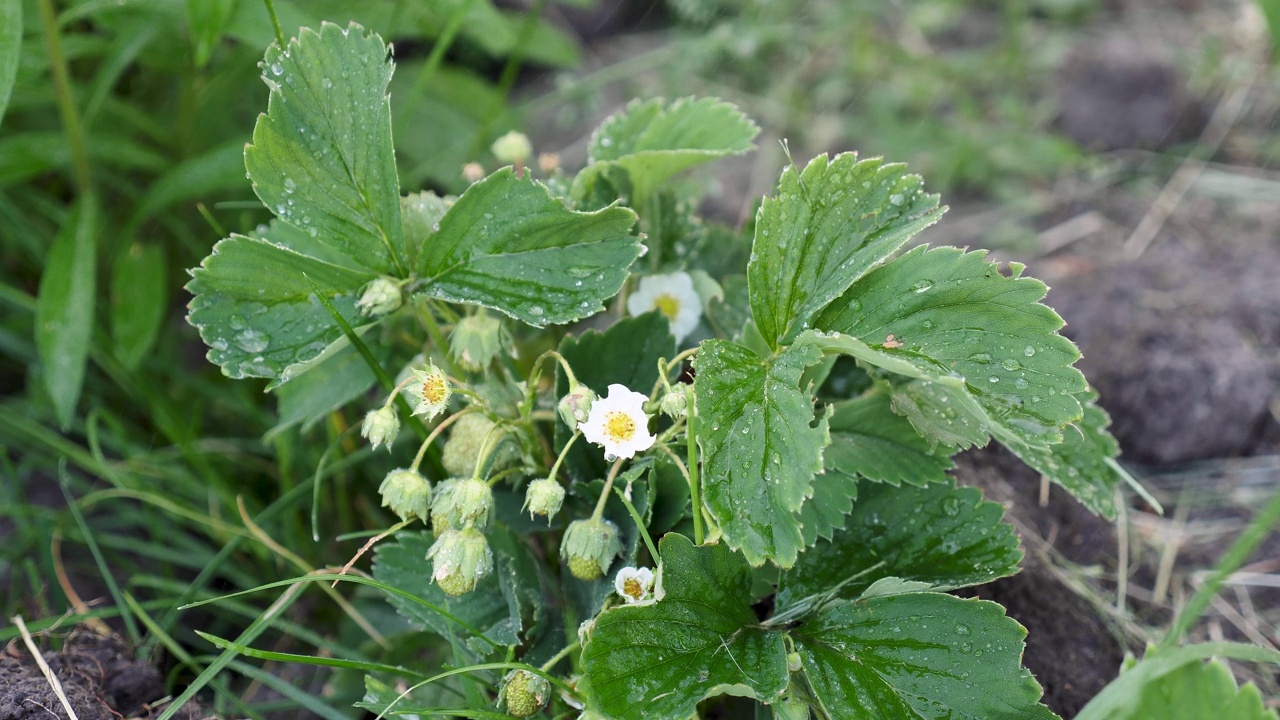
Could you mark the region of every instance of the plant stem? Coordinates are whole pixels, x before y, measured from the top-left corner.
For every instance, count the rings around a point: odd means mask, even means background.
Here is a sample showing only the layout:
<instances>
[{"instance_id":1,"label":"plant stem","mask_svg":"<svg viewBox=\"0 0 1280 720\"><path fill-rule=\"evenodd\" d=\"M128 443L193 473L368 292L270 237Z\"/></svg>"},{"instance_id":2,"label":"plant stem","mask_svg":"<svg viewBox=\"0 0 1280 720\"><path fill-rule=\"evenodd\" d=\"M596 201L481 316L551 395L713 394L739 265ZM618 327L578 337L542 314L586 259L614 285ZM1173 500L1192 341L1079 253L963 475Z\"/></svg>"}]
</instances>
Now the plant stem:
<instances>
[{"instance_id":1,"label":"plant stem","mask_svg":"<svg viewBox=\"0 0 1280 720\"><path fill-rule=\"evenodd\" d=\"M1203 613L1218 592L1226 577L1237 570L1268 535L1273 527L1280 521L1280 492L1277 492L1266 506L1254 518L1219 561L1213 573L1198 590L1175 621L1161 644L1165 648L1175 645Z\"/></svg>"},{"instance_id":2,"label":"plant stem","mask_svg":"<svg viewBox=\"0 0 1280 720\"><path fill-rule=\"evenodd\" d=\"M619 458L614 463L610 469L600 496L592 516L591 520L598 520L602 517L604 509L614 482L622 465L625 461L625 458Z\"/></svg>"},{"instance_id":3,"label":"plant stem","mask_svg":"<svg viewBox=\"0 0 1280 720\"><path fill-rule=\"evenodd\" d=\"M696 403L690 401L686 410L686 441L687 445L688 477L690 488L695 544L701 545L703 541L702 510L700 495L699 461L697 439L697 422Z\"/></svg>"},{"instance_id":4,"label":"plant stem","mask_svg":"<svg viewBox=\"0 0 1280 720\"><path fill-rule=\"evenodd\" d=\"M477 410L473 405L443 420L434 428L421 445L409 469L416 473L427 450L434 440L449 426L463 416Z\"/></svg>"},{"instance_id":5,"label":"plant stem","mask_svg":"<svg viewBox=\"0 0 1280 720\"><path fill-rule=\"evenodd\" d=\"M420 306L418 314L433 343L439 351L450 375L456 377L463 375L462 371L455 363L452 356L451 349L430 307Z\"/></svg>"},{"instance_id":6,"label":"plant stem","mask_svg":"<svg viewBox=\"0 0 1280 720\"><path fill-rule=\"evenodd\" d=\"M545 672L550 672L551 668L562 659L572 652L580 647L580 643L574 642L560 651L546 662L542 665L541 669Z\"/></svg>"},{"instance_id":7,"label":"plant stem","mask_svg":"<svg viewBox=\"0 0 1280 720\"><path fill-rule=\"evenodd\" d=\"M654 562L658 563L659 557L657 548L649 534L639 513L623 491L618 488L614 488L614 492L618 497L628 511L636 525L638 531L646 546L650 552Z\"/></svg>"},{"instance_id":8,"label":"plant stem","mask_svg":"<svg viewBox=\"0 0 1280 720\"><path fill-rule=\"evenodd\" d=\"M66 60L62 52L56 14L52 0L39 0L46 49L54 82L56 97L62 122L69 146L77 189L82 196L92 195L92 182L86 144L78 112L72 92Z\"/></svg>"},{"instance_id":9,"label":"plant stem","mask_svg":"<svg viewBox=\"0 0 1280 720\"><path fill-rule=\"evenodd\" d=\"M283 52L286 48L286 42L274 7L273 0L264 0L266 8L271 20L276 38L280 48Z\"/></svg>"},{"instance_id":10,"label":"plant stem","mask_svg":"<svg viewBox=\"0 0 1280 720\"><path fill-rule=\"evenodd\" d=\"M571 368L565 359L555 350L549 350L540 355L533 365L538 366L542 361L549 357L553 357L557 360L569 381L570 389L579 384Z\"/></svg>"},{"instance_id":11,"label":"plant stem","mask_svg":"<svg viewBox=\"0 0 1280 720\"><path fill-rule=\"evenodd\" d=\"M550 470L548 479L555 480L558 470L565 459L569 450L582 433L580 431L576 431L566 443Z\"/></svg>"}]
</instances>

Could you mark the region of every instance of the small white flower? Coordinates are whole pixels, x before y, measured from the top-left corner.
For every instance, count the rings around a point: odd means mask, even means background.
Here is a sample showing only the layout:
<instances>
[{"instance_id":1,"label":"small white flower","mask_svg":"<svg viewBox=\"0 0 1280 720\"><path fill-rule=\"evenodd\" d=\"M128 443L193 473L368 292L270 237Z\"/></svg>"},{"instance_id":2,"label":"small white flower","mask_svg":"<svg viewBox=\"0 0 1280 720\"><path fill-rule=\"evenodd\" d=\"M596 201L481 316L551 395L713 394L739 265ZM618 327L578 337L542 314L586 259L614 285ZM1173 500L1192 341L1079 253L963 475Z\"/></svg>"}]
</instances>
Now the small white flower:
<instances>
[{"instance_id":1,"label":"small white flower","mask_svg":"<svg viewBox=\"0 0 1280 720\"><path fill-rule=\"evenodd\" d=\"M432 363L428 363L426 368L413 368L414 379L406 388L414 414L424 416L424 420L430 420L444 410L448 403L451 395L451 388L448 380L444 373Z\"/></svg>"},{"instance_id":2,"label":"small white flower","mask_svg":"<svg viewBox=\"0 0 1280 720\"><path fill-rule=\"evenodd\" d=\"M623 567L617 574L615 580L615 590L629 604L639 603L650 598L653 586L654 576L649 568Z\"/></svg>"},{"instance_id":3,"label":"small white flower","mask_svg":"<svg viewBox=\"0 0 1280 720\"><path fill-rule=\"evenodd\" d=\"M579 426L586 440L604 447L606 460L611 461L618 458L633 458L636 452L650 448L657 438L648 431L649 416L642 410L647 397L640 393L632 391L620 384L610 384L609 393L606 397L595 400L586 421Z\"/></svg>"},{"instance_id":4,"label":"small white flower","mask_svg":"<svg viewBox=\"0 0 1280 720\"><path fill-rule=\"evenodd\" d=\"M702 313L701 299L695 289L692 277L686 272L680 271L668 274L641 277L637 288L627 299L627 310L630 315L637 316L655 309L660 311L669 319L671 331L678 344L696 328Z\"/></svg>"}]
</instances>

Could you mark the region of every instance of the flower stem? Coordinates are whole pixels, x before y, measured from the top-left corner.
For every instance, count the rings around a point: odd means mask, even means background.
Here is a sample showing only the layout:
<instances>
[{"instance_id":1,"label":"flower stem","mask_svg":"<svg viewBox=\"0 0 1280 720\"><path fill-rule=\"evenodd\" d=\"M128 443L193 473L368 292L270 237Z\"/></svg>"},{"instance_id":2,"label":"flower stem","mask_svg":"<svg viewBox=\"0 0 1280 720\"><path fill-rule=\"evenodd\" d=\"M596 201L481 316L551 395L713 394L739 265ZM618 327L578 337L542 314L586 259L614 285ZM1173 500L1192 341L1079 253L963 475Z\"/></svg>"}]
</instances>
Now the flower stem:
<instances>
[{"instance_id":1,"label":"flower stem","mask_svg":"<svg viewBox=\"0 0 1280 720\"><path fill-rule=\"evenodd\" d=\"M437 437L449 426L455 422L461 417L477 410L474 406L467 408L444 419L434 428L421 445L410 468L411 471L417 472L428 448Z\"/></svg>"},{"instance_id":2,"label":"flower stem","mask_svg":"<svg viewBox=\"0 0 1280 720\"><path fill-rule=\"evenodd\" d=\"M433 344L441 354L450 375L457 377L464 374L460 368L454 362L450 347L430 307L425 306L419 306L418 314Z\"/></svg>"},{"instance_id":3,"label":"flower stem","mask_svg":"<svg viewBox=\"0 0 1280 720\"><path fill-rule=\"evenodd\" d=\"M575 431L571 438L567 442L554 463L549 472L548 479L555 480L558 470L566 457L569 450L582 433L579 431Z\"/></svg>"},{"instance_id":4,"label":"flower stem","mask_svg":"<svg viewBox=\"0 0 1280 720\"><path fill-rule=\"evenodd\" d=\"M548 350L541 355L534 363L535 366L539 365L542 361L549 357L553 357L557 360L569 381L570 389L579 384L577 379L567 361L555 350Z\"/></svg>"},{"instance_id":5,"label":"flower stem","mask_svg":"<svg viewBox=\"0 0 1280 720\"><path fill-rule=\"evenodd\" d=\"M472 479L479 480L481 472L496 449L501 439L501 432L498 436L498 442L491 442L494 438L496 433L503 430L501 424L495 424L488 432L477 455Z\"/></svg>"},{"instance_id":6,"label":"flower stem","mask_svg":"<svg viewBox=\"0 0 1280 720\"><path fill-rule=\"evenodd\" d=\"M574 642L560 651L540 667L543 672L550 672L551 668L555 666L559 661L580 647L580 643Z\"/></svg>"},{"instance_id":7,"label":"flower stem","mask_svg":"<svg viewBox=\"0 0 1280 720\"><path fill-rule=\"evenodd\" d=\"M602 491L592 516L591 520L598 520L602 517L604 509L614 482L622 465L625 461L625 458L618 458L611 467L607 477Z\"/></svg>"}]
</instances>

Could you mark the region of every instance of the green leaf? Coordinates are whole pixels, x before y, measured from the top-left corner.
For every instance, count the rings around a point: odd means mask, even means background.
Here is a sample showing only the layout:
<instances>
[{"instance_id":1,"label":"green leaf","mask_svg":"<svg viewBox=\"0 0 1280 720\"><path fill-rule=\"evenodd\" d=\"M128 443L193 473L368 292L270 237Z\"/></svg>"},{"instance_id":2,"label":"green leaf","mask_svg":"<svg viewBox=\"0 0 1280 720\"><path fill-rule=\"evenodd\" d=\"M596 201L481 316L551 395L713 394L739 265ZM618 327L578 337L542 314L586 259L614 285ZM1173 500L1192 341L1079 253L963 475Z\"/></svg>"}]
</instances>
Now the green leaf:
<instances>
[{"instance_id":1,"label":"green leaf","mask_svg":"<svg viewBox=\"0 0 1280 720\"><path fill-rule=\"evenodd\" d=\"M1057 716L1038 703L1042 690L1027 670L1019 667L1026 630L1005 615L1003 607L983 600L964 600L940 593L906 593L839 604L811 619L793 633L807 679L827 718L963 718L975 720L1011 720L1052 719Z\"/></svg>"},{"instance_id":2,"label":"green leaf","mask_svg":"<svg viewBox=\"0 0 1280 720\"><path fill-rule=\"evenodd\" d=\"M0 0L0 120L3 119L14 85L20 58L23 35L22 0Z\"/></svg>"},{"instance_id":3,"label":"green leaf","mask_svg":"<svg viewBox=\"0 0 1280 720\"><path fill-rule=\"evenodd\" d=\"M569 211L538 182L518 177L508 167L469 187L440 220L439 229L420 250L416 268L425 281L421 293L451 302L473 303L493 308L537 327L574 321L603 310L603 300L616 295L640 249L639 240L629 232L637 216L627 208L613 207L590 213Z\"/></svg>"},{"instance_id":4,"label":"green leaf","mask_svg":"<svg viewBox=\"0 0 1280 720\"><path fill-rule=\"evenodd\" d=\"M112 332L116 355L127 368L135 369L151 349L167 311L168 281L165 254L162 245L134 243L128 250L117 258L113 268L111 291L112 311Z\"/></svg>"},{"instance_id":5,"label":"green leaf","mask_svg":"<svg viewBox=\"0 0 1280 720\"><path fill-rule=\"evenodd\" d=\"M836 532L842 529L858 495L858 484L853 477L841 474L829 473L816 475L813 481L812 497L805 501L797 514L797 518L801 525L801 531L805 547L812 546L820 537L831 540Z\"/></svg>"},{"instance_id":6,"label":"green leaf","mask_svg":"<svg viewBox=\"0 0 1280 720\"><path fill-rule=\"evenodd\" d=\"M825 468L830 472L896 486L904 484L920 486L931 483L947 482L947 471L953 467L950 457L956 450L947 446L931 445L914 429L909 421L892 413L890 394L874 391L852 400L836 403L830 422L831 443L824 455Z\"/></svg>"},{"instance_id":7,"label":"green leaf","mask_svg":"<svg viewBox=\"0 0 1280 720\"><path fill-rule=\"evenodd\" d=\"M791 567L804 544L797 512L810 494L814 475L823 470L823 448L828 442L826 417L815 423L812 393L799 387L802 371L821 360L821 353L813 344L801 343L785 349L775 357L761 358L746 347L728 341L713 340L702 342L696 361L695 388L703 466L704 504L719 524L728 545L741 550L753 566L771 560L783 567Z\"/></svg>"},{"instance_id":8,"label":"green leaf","mask_svg":"<svg viewBox=\"0 0 1280 720\"><path fill-rule=\"evenodd\" d=\"M203 68L208 62L221 37L222 33L234 10L236 0L186 0L188 28L194 48L194 60L196 68Z\"/></svg>"},{"instance_id":9,"label":"green leaf","mask_svg":"<svg viewBox=\"0 0 1280 720\"><path fill-rule=\"evenodd\" d=\"M505 645L519 644L520 621L518 613L513 619L508 600L501 589L497 573L492 573L478 584L474 591L455 598L446 594L431 580L431 562L425 558L433 542L433 535L426 530L419 532L402 531L395 536L396 542L380 544L376 547L373 574L376 580L409 593L445 610L465 623L480 630L494 642ZM453 632L464 638L468 633L462 626L427 608L397 595L389 595L388 600L398 613L415 625L446 638ZM487 649L487 645L467 645L478 651Z\"/></svg>"},{"instance_id":10,"label":"green leaf","mask_svg":"<svg viewBox=\"0 0 1280 720\"><path fill-rule=\"evenodd\" d=\"M1004 509L997 503L985 502L977 488L956 488L953 480L921 487L908 486L897 488L877 483L860 482L858 498L842 532L837 533L831 542L820 542L802 554L793 569L783 574L776 601L778 609L790 607L853 576L859 576L842 587L839 596L853 599L879 579L891 577L928 583L931 589L946 590L979 584L1016 574L1022 555L1013 527L1001 521Z\"/></svg>"},{"instance_id":11,"label":"green leaf","mask_svg":"<svg viewBox=\"0 0 1280 720\"><path fill-rule=\"evenodd\" d=\"M271 88L267 114L260 115L253 134L253 144L245 148L245 163L257 195L274 214L363 267L382 274L406 275L397 177L392 142L387 87L393 71L381 38L354 24L347 28L323 22L319 32L304 27L283 52L277 45L269 47L261 64L263 81Z\"/></svg>"},{"instance_id":12,"label":"green leaf","mask_svg":"<svg viewBox=\"0 0 1280 720\"><path fill-rule=\"evenodd\" d=\"M874 353L859 358L898 373L897 364L905 363L918 370L917 377L962 376L968 390L997 424L1024 435L1055 439L1061 426L1081 419L1082 408L1075 395L1087 389L1082 374L1072 366L1081 356L1073 343L1057 333L1064 323L1054 311L1040 302L1048 289L1040 280L1019 277L1020 267L1010 277L1001 274L997 265L986 260L985 251L968 252L950 247L929 249L921 245L864 277L815 319L815 328L847 334L873 347Z\"/></svg>"},{"instance_id":13,"label":"green leaf","mask_svg":"<svg viewBox=\"0 0 1280 720\"><path fill-rule=\"evenodd\" d=\"M905 417L915 430L931 444L951 445L963 449L987 444L992 424L987 415L963 386L963 381L951 378L943 378L938 381L922 380L892 384L891 407L894 412Z\"/></svg>"},{"instance_id":14,"label":"green leaf","mask_svg":"<svg viewBox=\"0 0 1280 720\"><path fill-rule=\"evenodd\" d=\"M244 146L242 141L233 141L209 150L203 154L185 160L156 177L138 203L128 224L135 228L161 210L176 203L208 198L211 194L243 190L245 182L244 173Z\"/></svg>"},{"instance_id":15,"label":"green leaf","mask_svg":"<svg viewBox=\"0 0 1280 720\"><path fill-rule=\"evenodd\" d=\"M647 394L658 380L657 361L664 357L670 359L676 354L676 346L666 317L660 312L653 311L641 315L620 320L603 332L590 330L577 337L567 336L561 340L558 351L569 364L578 380L601 396L607 395L609 384L621 384L634 391ZM570 450L563 470L574 480L584 482L605 477L608 467L601 448L590 445L580 439ZM556 448L561 449L572 435L562 423L556 423ZM556 398L563 397L569 390L568 378L558 371Z\"/></svg>"},{"instance_id":16,"label":"green leaf","mask_svg":"<svg viewBox=\"0 0 1280 720\"><path fill-rule=\"evenodd\" d=\"M97 204L94 197L86 196L79 199L65 218L64 222L49 251L39 286L35 328L37 350L41 361L44 385L52 401L59 424L65 429L71 424L82 387L86 360L92 339L95 310L96 268L96 246L99 229Z\"/></svg>"},{"instance_id":17,"label":"green leaf","mask_svg":"<svg viewBox=\"0 0 1280 720\"><path fill-rule=\"evenodd\" d=\"M1218 642L1197 644L1162 650L1149 649L1143 659L1123 669L1119 677L1108 685L1077 714L1077 720L1122 720L1164 716L1139 714L1144 701L1147 688L1164 686L1164 680L1189 664L1216 657L1274 664L1280 664L1280 651L1241 643ZM1215 712L1207 717L1235 718L1235 716ZM1247 690L1240 694L1247 695Z\"/></svg>"},{"instance_id":18,"label":"green leaf","mask_svg":"<svg viewBox=\"0 0 1280 720\"><path fill-rule=\"evenodd\" d=\"M1192 662L1141 687L1141 695L1136 707L1131 714L1113 715L1111 720L1139 720L1156 717L1162 720L1202 720L1215 717L1231 720L1276 720L1276 711L1265 709L1262 696L1256 685L1250 683L1238 688L1230 670L1220 660L1212 660L1207 663Z\"/></svg>"},{"instance_id":19,"label":"green leaf","mask_svg":"<svg viewBox=\"0 0 1280 720\"><path fill-rule=\"evenodd\" d=\"M633 101L622 111L606 119L592 136L589 148L590 164L575 178L573 196L582 198L600 174L614 168L625 169L630 177L632 201L642 205L647 202L651 193L676 174L697 165L723 157L744 153L754 149L753 139L760 129L733 105L714 98L683 98L669 104L659 98L645 102Z\"/></svg>"},{"instance_id":20,"label":"green leaf","mask_svg":"<svg viewBox=\"0 0 1280 720\"><path fill-rule=\"evenodd\" d=\"M1108 519L1115 519L1114 491L1124 482L1124 472L1113 460L1119 455L1119 445L1108 430L1110 419L1106 412L1096 404L1097 394L1091 390L1076 396L1085 408L1082 420L1064 429L1062 443L1047 445L1033 443L1014 433L998 432L995 437L1034 469L1068 491L1090 510Z\"/></svg>"},{"instance_id":21,"label":"green leaf","mask_svg":"<svg viewBox=\"0 0 1280 720\"><path fill-rule=\"evenodd\" d=\"M626 720L685 718L693 714L697 703L704 698L725 693L750 696L766 702L778 699L787 687L788 674L782 633L761 629L750 605L751 572L741 557L723 545L695 546L686 537L670 532L660 542L659 600L649 605L616 606L600 615L581 656L586 677L600 709L610 717Z\"/></svg>"},{"instance_id":22,"label":"green leaf","mask_svg":"<svg viewBox=\"0 0 1280 720\"><path fill-rule=\"evenodd\" d=\"M757 214L753 254L748 269L753 317L764 339L775 349L809 323L813 315L844 293L846 289L901 247L910 237L938 220L946 208L938 208L939 196L923 194L921 177L907 174L904 164L887 164L877 158L858 161L856 153L843 153L830 160L824 155L817 157L802 171L792 166L781 175L777 196L765 198Z\"/></svg>"},{"instance_id":23,"label":"green leaf","mask_svg":"<svg viewBox=\"0 0 1280 720\"><path fill-rule=\"evenodd\" d=\"M195 296L189 306L188 321L197 328L210 349L207 357L232 378L257 377L278 378L276 385L295 376L300 368L290 367L314 359L342 334L325 308L313 296L312 283L328 296L344 318L355 325L361 317L355 305L358 289L376 276L372 272L340 265L302 253L313 238L288 224L275 222L258 237L234 235L217 243L208 257L192 273L193 279L186 287Z\"/></svg>"},{"instance_id":24,"label":"green leaf","mask_svg":"<svg viewBox=\"0 0 1280 720\"><path fill-rule=\"evenodd\" d=\"M275 391L278 399L279 421L265 434L268 439L293 426L300 425L304 432L331 412L364 395L376 382L376 377L359 353L345 338L339 338L320 356L311 361L315 366L297 375L288 383L278 386ZM370 348L384 363L389 356L386 345L376 344Z\"/></svg>"}]
</instances>

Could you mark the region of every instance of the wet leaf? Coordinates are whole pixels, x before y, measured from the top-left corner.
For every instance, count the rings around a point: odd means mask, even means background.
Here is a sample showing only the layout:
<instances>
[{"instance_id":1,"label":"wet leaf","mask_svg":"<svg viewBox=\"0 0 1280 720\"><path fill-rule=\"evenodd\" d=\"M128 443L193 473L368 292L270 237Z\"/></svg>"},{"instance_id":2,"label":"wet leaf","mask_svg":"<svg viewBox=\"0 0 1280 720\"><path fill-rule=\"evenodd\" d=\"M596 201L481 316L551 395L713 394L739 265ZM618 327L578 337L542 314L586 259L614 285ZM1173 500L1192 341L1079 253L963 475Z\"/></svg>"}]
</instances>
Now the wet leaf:
<instances>
[{"instance_id":1,"label":"wet leaf","mask_svg":"<svg viewBox=\"0 0 1280 720\"><path fill-rule=\"evenodd\" d=\"M783 574L776 601L779 610L792 607L840 582L858 576L842 587L838 596L853 599L876 581L891 577L927 583L928 589L945 590L979 584L1016 574L1022 554L1012 526L1002 522L1003 508L997 503L985 502L977 488L956 488L953 480L920 487L907 485L897 488L878 483L860 482L858 497L842 531L836 533L830 542L819 542L802 554L793 569Z\"/></svg>"},{"instance_id":2,"label":"wet leaf","mask_svg":"<svg viewBox=\"0 0 1280 720\"><path fill-rule=\"evenodd\" d=\"M907 484L919 486L947 481L946 472L953 467L950 457L956 450L950 446L933 444L921 437L908 420L892 413L890 395L882 391L873 391L858 398L834 404L830 422L831 444L823 455L826 471L896 486Z\"/></svg>"},{"instance_id":3,"label":"wet leaf","mask_svg":"<svg viewBox=\"0 0 1280 720\"><path fill-rule=\"evenodd\" d=\"M923 194L921 177L907 174L904 164L887 164L876 158L859 161L855 153L843 153L830 160L825 154L812 160L803 171L791 166L782 175L776 195L764 199L757 216L752 258L748 268L753 316L762 336L774 349L808 326L812 316L845 292L847 288L900 248L910 237L938 220L946 208L938 208L939 196Z\"/></svg>"},{"instance_id":4,"label":"wet leaf","mask_svg":"<svg viewBox=\"0 0 1280 720\"><path fill-rule=\"evenodd\" d=\"M700 699L728 692L767 701L778 699L787 687L788 674L782 633L761 628L750 605L751 573L746 561L723 545L694 546L688 538L671 532L660 543L661 564L659 573L662 594L655 604L613 607L600 615L581 656L587 680L599 706L608 716L622 720L689 718Z\"/></svg>"},{"instance_id":5,"label":"wet leaf","mask_svg":"<svg viewBox=\"0 0 1280 720\"><path fill-rule=\"evenodd\" d=\"M569 211L539 183L518 177L508 167L469 187L439 220L439 228L419 251L416 269L426 281L419 292L451 302L473 303L490 307L537 327L570 322L603 310L603 300L616 295L640 249L638 239L629 232L637 217L629 208L613 207L590 213Z\"/></svg>"},{"instance_id":6,"label":"wet leaf","mask_svg":"<svg viewBox=\"0 0 1280 720\"><path fill-rule=\"evenodd\" d=\"M814 475L823 469L823 448L828 442L826 418L815 421L812 393L799 385L803 370L821 360L821 351L805 342L788 348L775 357L762 358L744 346L726 341L704 341L697 357L695 388L703 466L704 503L717 521L729 546L742 550L749 563L758 566L768 559L783 567L791 567L804 544L797 512L810 494Z\"/></svg>"},{"instance_id":7,"label":"wet leaf","mask_svg":"<svg viewBox=\"0 0 1280 720\"><path fill-rule=\"evenodd\" d=\"M1058 717L1038 702L1042 690L1028 671L1019 666L1027 632L997 604L980 600L964 600L940 593L903 593L838 604L818 614L792 633L804 672L826 716L834 718L969 718L987 720L1053 719Z\"/></svg>"}]
</instances>

